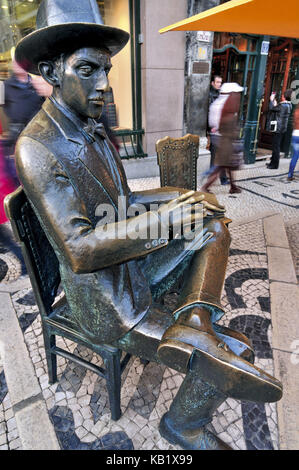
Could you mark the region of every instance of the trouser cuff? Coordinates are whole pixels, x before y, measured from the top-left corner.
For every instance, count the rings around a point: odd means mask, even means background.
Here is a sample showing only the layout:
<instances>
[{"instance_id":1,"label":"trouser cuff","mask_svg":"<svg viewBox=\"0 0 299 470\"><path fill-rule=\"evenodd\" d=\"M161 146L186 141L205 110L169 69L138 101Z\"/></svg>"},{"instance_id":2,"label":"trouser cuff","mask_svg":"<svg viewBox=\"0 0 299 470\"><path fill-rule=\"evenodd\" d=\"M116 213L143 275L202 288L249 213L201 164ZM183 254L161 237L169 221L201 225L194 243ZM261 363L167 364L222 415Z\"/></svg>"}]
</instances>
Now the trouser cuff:
<instances>
[{"instance_id":1,"label":"trouser cuff","mask_svg":"<svg viewBox=\"0 0 299 470\"><path fill-rule=\"evenodd\" d=\"M211 315L211 319L212 323L214 323L220 320L224 314L225 313L223 308L220 303L216 302L214 303L202 300L199 299L199 300L187 302L174 311L173 314L175 318L176 321L182 313L191 308L198 307L203 307L207 309L210 313Z\"/></svg>"}]
</instances>

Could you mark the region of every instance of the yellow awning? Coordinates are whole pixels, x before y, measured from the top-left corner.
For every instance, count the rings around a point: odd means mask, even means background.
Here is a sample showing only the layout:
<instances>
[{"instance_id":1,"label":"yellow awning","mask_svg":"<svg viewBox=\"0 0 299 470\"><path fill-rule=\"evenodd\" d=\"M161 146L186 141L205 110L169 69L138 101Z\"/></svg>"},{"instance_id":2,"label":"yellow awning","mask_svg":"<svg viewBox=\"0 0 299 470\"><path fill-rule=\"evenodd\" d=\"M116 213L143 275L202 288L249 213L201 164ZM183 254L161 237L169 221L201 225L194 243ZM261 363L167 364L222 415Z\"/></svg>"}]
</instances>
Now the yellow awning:
<instances>
[{"instance_id":1,"label":"yellow awning","mask_svg":"<svg viewBox=\"0 0 299 470\"><path fill-rule=\"evenodd\" d=\"M227 32L242 33L299 38L299 0L232 0L228 2L161 29L159 32L164 33L168 31L206 31Z\"/></svg>"}]
</instances>

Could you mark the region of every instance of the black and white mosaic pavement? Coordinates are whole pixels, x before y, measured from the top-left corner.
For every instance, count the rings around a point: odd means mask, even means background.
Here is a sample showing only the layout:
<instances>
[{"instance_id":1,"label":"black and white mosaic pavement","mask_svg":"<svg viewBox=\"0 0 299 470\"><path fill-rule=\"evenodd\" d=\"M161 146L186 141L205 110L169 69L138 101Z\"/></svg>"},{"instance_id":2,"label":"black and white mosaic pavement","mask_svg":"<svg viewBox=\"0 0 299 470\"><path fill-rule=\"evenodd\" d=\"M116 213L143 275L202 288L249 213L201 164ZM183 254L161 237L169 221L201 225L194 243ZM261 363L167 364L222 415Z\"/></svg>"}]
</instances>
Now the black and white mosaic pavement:
<instances>
[{"instance_id":1,"label":"black and white mosaic pavement","mask_svg":"<svg viewBox=\"0 0 299 470\"><path fill-rule=\"evenodd\" d=\"M49 386L40 320L32 290L28 288L11 294L12 299L52 422L62 449L154 449L176 449L160 436L158 426L161 417L167 410L183 379L182 375L166 367L151 363L144 364L137 358L131 358L122 378L121 402L123 415L118 422L111 421L108 397L104 380L93 373L63 359L58 359L58 383ZM231 228L232 241L227 272L222 299L226 314L221 321L225 325L243 332L252 340L256 355L255 364L273 375L272 335L267 258L262 219L257 219ZM287 169L289 162L281 160L280 170L271 171L263 167L237 172L238 185L242 188L242 194L230 195L227 186L214 185L213 189L219 200L227 209L227 215L235 221L256 216L264 212L279 212L283 215L299 279L298 255L299 251L298 233L299 225L299 191L298 180L287 182ZM209 428L235 449L258 449L269 450L278 448L278 437L276 405L244 402L228 399L218 409ZM0 362L0 449L21 449L3 370ZM27 275L18 247L10 241L0 240L0 281L2 287ZM66 340L61 340L67 348L100 365L101 359L89 351ZM132 190L148 189L159 186L159 178L149 178L142 180L130 180Z\"/></svg>"},{"instance_id":2,"label":"black and white mosaic pavement","mask_svg":"<svg viewBox=\"0 0 299 470\"><path fill-rule=\"evenodd\" d=\"M226 215L235 221L244 218L254 216L266 211L270 211L283 214L285 222L292 222L295 218L298 222L299 196L299 170L294 172L295 179L292 181L287 181L288 173L288 169L290 160L282 158L280 161L280 167L276 170L269 170L265 165L264 161L257 164L251 169L246 168L235 173L236 184L242 189L242 194L229 194L229 185L221 186L219 180L209 189L215 193L219 201L224 204L227 210ZM142 186L150 188L154 188L159 187L160 183L159 177L154 177L137 180L132 180L131 189L136 190ZM198 190L202 186L206 180L202 173L206 168L206 162L201 164L201 157L198 158Z\"/></svg>"},{"instance_id":3,"label":"black and white mosaic pavement","mask_svg":"<svg viewBox=\"0 0 299 470\"><path fill-rule=\"evenodd\" d=\"M116 422L111 421L107 392L104 379L89 371L62 358L58 358L58 371L59 381L53 385L48 385L48 379L40 320L32 290L29 288L12 294L12 299L25 339L60 445L62 449L91 449L95 450L110 449L177 449L159 436L158 425L161 417L167 410L183 379L182 375L166 367L151 363L143 365L138 358L131 358L123 376L121 403L123 414L120 420ZM243 332L252 339L256 355L256 364L273 374L273 363L271 345L271 320L266 250L262 224L262 220L232 228L232 241L226 279L222 299L226 312L222 323ZM241 402L228 398L218 410L209 428L235 449L278 449L278 442L276 408L275 404L260 404ZM3 370L0 369L0 448L17 448L18 438L15 424L10 407L9 398ZM7 266L2 270L4 283L22 276L22 264L17 256L8 250L3 249L0 258ZM99 365L101 359L89 351L66 340L62 340L68 349Z\"/></svg>"}]
</instances>

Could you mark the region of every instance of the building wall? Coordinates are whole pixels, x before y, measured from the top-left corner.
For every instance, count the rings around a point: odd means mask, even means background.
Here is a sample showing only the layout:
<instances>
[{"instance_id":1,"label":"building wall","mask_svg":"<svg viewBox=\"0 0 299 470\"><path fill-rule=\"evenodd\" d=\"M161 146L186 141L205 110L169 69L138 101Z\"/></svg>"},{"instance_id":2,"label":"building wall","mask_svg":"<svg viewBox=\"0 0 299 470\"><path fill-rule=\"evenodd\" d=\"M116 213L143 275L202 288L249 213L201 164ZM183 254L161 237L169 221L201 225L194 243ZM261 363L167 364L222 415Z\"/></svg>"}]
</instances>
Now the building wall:
<instances>
[{"instance_id":1,"label":"building wall","mask_svg":"<svg viewBox=\"0 0 299 470\"><path fill-rule=\"evenodd\" d=\"M118 125L125 128L132 128L132 94L131 71L131 57L130 40L123 50L112 59L112 64L113 66L109 75L109 85L113 88L114 98L116 104ZM105 10L105 24L122 29L130 33L130 22L128 1L120 0L111 0L107 5L111 7Z\"/></svg>"},{"instance_id":2,"label":"building wall","mask_svg":"<svg viewBox=\"0 0 299 470\"><path fill-rule=\"evenodd\" d=\"M143 126L145 130L144 147L149 156L155 155L155 144L157 140L166 136L179 137L183 135L184 78L185 48L185 40L186 34L182 32L172 32L161 35L158 31L163 27L185 18L187 14L187 0L141 0L141 30L143 38L142 51L142 94Z\"/></svg>"},{"instance_id":3,"label":"building wall","mask_svg":"<svg viewBox=\"0 0 299 470\"><path fill-rule=\"evenodd\" d=\"M187 32L186 51L185 84L184 119L184 132L200 135L200 146L206 148L206 131L208 107L208 100L211 77L211 68L213 53L213 33L207 34L200 34L200 32L194 31ZM219 5L220 0L188 0L188 9L187 16L189 17ZM203 38L208 40L202 40Z\"/></svg>"}]
</instances>

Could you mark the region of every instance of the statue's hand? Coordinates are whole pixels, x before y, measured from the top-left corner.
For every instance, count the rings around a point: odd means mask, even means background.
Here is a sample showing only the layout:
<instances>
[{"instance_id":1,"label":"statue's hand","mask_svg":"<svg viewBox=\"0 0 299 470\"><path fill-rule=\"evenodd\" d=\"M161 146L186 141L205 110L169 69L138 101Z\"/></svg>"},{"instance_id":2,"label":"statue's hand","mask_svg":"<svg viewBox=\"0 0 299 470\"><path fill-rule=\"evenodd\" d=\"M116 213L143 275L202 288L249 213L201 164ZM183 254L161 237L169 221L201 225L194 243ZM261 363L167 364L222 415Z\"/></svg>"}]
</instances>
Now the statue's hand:
<instances>
[{"instance_id":1,"label":"statue's hand","mask_svg":"<svg viewBox=\"0 0 299 470\"><path fill-rule=\"evenodd\" d=\"M200 208L201 211L202 209L203 215L204 217L209 216L213 216L215 212L218 215L223 215L225 211L225 207L224 206L219 204L216 198L213 199L215 200L207 199L208 195L204 193L196 192L193 197L189 198L189 204L193 204L194 202L194 209L197 210ZM200 207L199 205L200 202Z\"/></svg>"},{"instance_id":2,"label":"statue's hand","mask_svg":"<svg viewBox=\"0 0 299 470\"><path fill-rule=\"evenodd\" d=\"M224 206L220 205L215 196L210 198L210 194L192 191L189 191L161 206L160 207L157 212L162 223L169 225L171 227L192 227L199 223L206 217L221 216L224 214L225 210Z\"/></svg>"},{"instance_id":3,"label":"statue's hand","mask_svg":"<svg viewBox=\"0 0 299 470\"><path fill-rule=\"evenodd\" d=\"M178 225L184 225L188 221L190 224L190 215L193 222L203 218L201 201L203 199L201 194L196 195L195 191L189 191L170 201L160 206L157 212L159 217L162 222L171 225L169 226Z\"/></svg>"}]
</instances>

